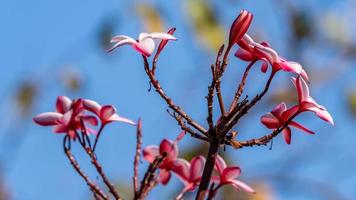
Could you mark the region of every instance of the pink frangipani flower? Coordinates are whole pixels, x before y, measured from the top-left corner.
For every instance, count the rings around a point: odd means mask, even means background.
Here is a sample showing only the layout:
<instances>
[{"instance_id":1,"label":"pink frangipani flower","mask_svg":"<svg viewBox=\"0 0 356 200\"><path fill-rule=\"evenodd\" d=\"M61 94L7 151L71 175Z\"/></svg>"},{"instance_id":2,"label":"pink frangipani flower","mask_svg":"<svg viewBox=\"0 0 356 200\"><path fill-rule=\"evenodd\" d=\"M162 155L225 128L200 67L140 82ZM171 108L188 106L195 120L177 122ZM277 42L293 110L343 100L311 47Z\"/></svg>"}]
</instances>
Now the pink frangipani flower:
<instances>
[{"instance_id":1,"label":"pink frangipani flower","mask_svg":"<svg viewBox=\"0 0 356 200\"><path fill-rule=\"evenodd\" d=\"M237 43L241 46L234 55L242 60L252 62L250 61L258 60L262 61L261 71L265 73L268 67L268 62L272 67L272 72L275 73L280 70L296 73L297 74L303 76L304 79L309 80L307 74L303 68L298 62L288 61L280 57L275 50L271 48L269 44L265 42L259 43L255 42L249 35L245 34L241 40Z\"/></svg>"},{"instance_id":2,"label":"pink frangipani flower","mask_svg":"<svg viewBox=\"0 0 356 200\"><path fill-rule=\"evenodd\" d=\"M240 14L238 16L234 21L231 26L230 31L229 40L229 44L228 48L231 48L231 46L238 42L245 34L247 31L252 21L253 17L252 13L249 12L245 10L241 10Z\"/></svg>"},{"instance_id":3,"label":"pink frangipani flower","mask_svg":"<svg viewBox=\"0 0 356 200\"><path fill-rule=\"evenodd\" d=\"M132 45L133 48L140 53L147 57L149 57L153 52L155 48L155 43L154 39L169 40L176 40L176 38L170 34L168 33L155 32L151 33L140 33L139 35L139 39L137 40L125 35L119 35L115 36L111 39L111 43L116 43L107 51L110 52L119 47L123 45Z\"/></svg>"},{"instance_id":4,"label":"pink frangipani flower","mask_svg":"<svg viewBox=\"0 0 356 200\"><path fill-rule=\"evenodd\" d=\"M76 131L83 129L81 121L88 123L95 126L98 124L96 117L90 115L86 115L81 99L72 100L67 97L63 96L58 96L56 104L56 112L48 112L42 113L33 118L34 122L40 125L45 126L54 126L54 133L67 133L71 139L76 139ZM86 133L96 133L91 129L86 127Z\"/></svg>"},{"instance_id":5,"label":"pink frangipani flower","mask_svg":"<svg viewBox=\"0 0 356 200\"><path fill-rule=\"evenodd\" d=\"M316 103L314 99L310 95L308 86L301 76L296 77L298 78L292 78L292 82L293 82L297 89L298 95L298 105L293 106L287 110L286 104L282 103L276 106L270 113L266 114L261 117L261 121L267 128L272 129L276 129L281 127L285 125L285 124L292 116L296 116L303 112L310 111L314 112L319 118L333 125L334 125L333 119L327 110L322 106ZM301 125L294 121L290 121L288 125L282 131L284 135L285 140L288 145L291 141L291 130L289 126L292 126L310 134L314 134L314 132Z\"/></svg>"},{"instance_id":6,"label":"pink frangipani flower","mask_svg":"<svg viewBox=\"0 0 356 200\"><path fill-rule=\"evenodd\" d=\"M313 112L321 119L331 124L331 125L335 125L332 117L325 107L318 104L310 95L309 88L307 84L302 77L298 76L297 78L292 78L292 81L296 87L298 95L299 111L300 112L309 111Z\"/></svg>"},{"instance_id":7,"label":"pink frangipani flower","mask_svg":"<svg viewBox=\"0 0 356 200\"><path fill-rule=\"evenodd\" d=\"M160 177L160 181L163 185L167 184L171 177L171 172L170 172L175 166L174 164L177 159L178 155L178 148L177 143L178 142L165 139L163 139L159 146L159 147L154 145L148 146L147 147L143 149L143 155L144 159L151 163L155 160L157 156L162 155L166 152L167 155L159 166L160 170L159 177Z\"/></svg>"},{"instance_id":8,"label":"pink frangipani flower","mask_svg":"<svg viewBox=\"0 0 356 200\"><path fill-rule=\"evenodd\" d=\"M296 108L292 108L287 110L286 104L283 102L279 104L270 112L271 113L266 114L261 117L261 121L267 128L271 129L275 129L279 128L284 125L295 112L293 110ZM289 126L290 126L292 126L310 134L314 134L314 132L308 129L302 125L294 121L290 121L289 125L285 127L282 131L286 143L289 144L291 143L291 130Z\"/></svg>"},{"instance_id":9,"label":"pink frangipani flower","mask_svg":"<svg viewBox=\"0 0 356 200\"><path fill-rule=\"evenodd\" d=\"M107 124L115 121L120 122L126 123L131 125L135 125L135 122L127 118L122 117L117 114L117 111L115 107L111 105L106 105L102 106L100 105L96 102L92 100L86 99L83 100L83 105L86 110L90 111L98 116L102 123L102 125L106 125Z\"/></svg>"},{"instance_id":10,"label":"pink frangipani flower","mask_svg":"<svg viewBox=\"0 0 356 200\"><path fill-rule=\"evenodd\" d=\"M179 178L183 183L185 187L184 188L180 195L176 198L178 199L182 199L181 198L185 192L189 191L193 191L199 186L204 168L205 163L205 159L203 156L199 155L200 156L196 156L189 162L183 159L177 159L175 162L175 166L173 170L176 173Z\"/></svg>"},{"instance_id":11,"label":"pink frangipani flower","mask_svg":"<svg viewBox=\"0 0 356 200\"><path fill-rule=\"evenodd\" d=\"M241 172L241 171L240 167L236 166L227 167L226 163L221 156L218 155L215 161L215 168L218 173L219 177L213 177L213 181L217 182L219 184L217 188L220 188L221 186L229 184L233 186L236 190L240 191L244 191L250 193L255 193L255 191L248 185L247 184L236 179L240 176Z\"/></svg>"}]
</instances>

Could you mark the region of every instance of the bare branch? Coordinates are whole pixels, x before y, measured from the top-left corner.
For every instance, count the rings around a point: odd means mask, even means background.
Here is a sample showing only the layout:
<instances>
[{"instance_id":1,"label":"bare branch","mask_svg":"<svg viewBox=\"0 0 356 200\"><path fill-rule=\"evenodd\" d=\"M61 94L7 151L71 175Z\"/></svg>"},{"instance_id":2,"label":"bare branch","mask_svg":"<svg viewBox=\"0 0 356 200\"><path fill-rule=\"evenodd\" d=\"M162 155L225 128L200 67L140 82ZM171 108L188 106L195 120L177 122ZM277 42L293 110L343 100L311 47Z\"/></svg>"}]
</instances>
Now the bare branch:
<instances>
[{"instance_id":1,"label":"bare branch","mask_svg":"<svg viewBox=\"0 0 356 200\"><path fill-rule=\"evenodd\" d=\"M102 200L100 199L109 200L109 199L105 194L95 183L90 180L88 176L86 176L84 172L81 170L80 166L72 154L69 148L66 147L66 144L65 144L68 139L68 136L65 136L63 143L63 145L64 151L71 164L77 173L82 177L89 187L90 189L93 193L94 197L101 197L96 199Z\"/></svg>"},{"instance_id":2,"label":"bare branch","mask_svg":"<svg viewBox=\"0 0 356 200\"><path fill-rule=\"evenodd\" d=\"M150 164L146 172L142 181L141 180L141 185L139 191L135 197L134 200L140 200L145 198L155 185L157 185L158 181L155 177L156 175L155 173L159 167L159 166L167 155L165 152L164 154L156 157L154 161Z\"/></svg>"},{"instance_id":3,"label":"bare branch","mask_svg":"<svg viewBox=\"0 0 356 200\"><path fill-rule=\"evenodd\" d=\"M230 106L229 113L232 112L235 107L236 107L240 97L242 95L248 74L250 70L256 61L257 60L254 60L250 62L250 63L246 68L241 81L239 84L239 85L236 90L234 98Z\"/></svg>"},{"instance_id":4,"label":"bare branch","mask_svg":"<svg viewBox=\"0 0 356 200\"><path fill-rule=\"evenodd\" d=\"M146 57L144 56L142 56L144 61L144 65L145 71L149 78L152 84L156 91L167 104L170 108L183 117L187 122L189 124L202 133L206 133L208 131L200 125L189 116L178 106L173 103L172 99L167 96L163 90L158 80L156 79L154 74L150 71L148 62Z\"/></svg>"},{"instance_id":5,"label":"bare branch","mask_svg":"<svg viewBox=\"0 0 356 200\"><path fill-rule=\"evenodd\" d=\"M136 147L136 151L134 159L134 173L133 182L134 196L136 196L138 191L138 175L139 177L138 171L138 167L140 159L141 154L142 136L142 124L141 119L139 119L137 125L136 137L137 137Z\"/></svg>"}]
</instances>

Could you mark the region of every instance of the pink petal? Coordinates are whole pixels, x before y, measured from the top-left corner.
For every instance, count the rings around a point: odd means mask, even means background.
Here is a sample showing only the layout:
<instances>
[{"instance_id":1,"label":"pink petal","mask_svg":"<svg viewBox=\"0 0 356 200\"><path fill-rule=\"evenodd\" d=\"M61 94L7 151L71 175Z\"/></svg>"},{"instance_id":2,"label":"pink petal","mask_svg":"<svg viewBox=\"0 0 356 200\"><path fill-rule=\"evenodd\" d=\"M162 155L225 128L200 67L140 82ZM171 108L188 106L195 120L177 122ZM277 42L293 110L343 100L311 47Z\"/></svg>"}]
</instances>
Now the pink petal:
<instances>
[{"instance_id":1,"label":"pink petal","mask_svg":"<svg viewBox=\"0 0 356 200\"><path fill-rule=\"evenodd\" d=\"M164 185L168 184L169 181L171 177L171 173L169 171L162 169L161 169L159 174L159 178L160 182Z\"/></svg>"},{"instance_id":2,"label":"pink petal","mask_svg":"<svg viewBox=\"0 0 356 200\"><path fill-rule=\"evenodd\" d=\"M202 175L205 163L205 158L202 156L196 156L189 162L191 163L190 172L190 180L194 181L194 180L198 179Z\"/></svg>"},{"instance_id":3,"label":"pink petal","mask_svg":"<svg viewBox=\"0 0 356 200\"><path fill-rule=\"evenodd\" d=\"M263 58L264 59L261 59L262 63L261 66L261 70L260 68L261 72L266 73L268 69L268 61L267 60Z\"/></svg>"},{"instance_id":4,"label":"pink petal","mask_svg":"<svg viewBox=\"0 0 356 200\"><path fill-rule=\"evenodd\" d=\"M236 189L239 191L241 190L249 193L255 193L255 191L248 185L247 184L237 180L231 180L231 185Z\"/></svg>"},{"instance_id":5,"label":"pink petal","mask_svg":"<svg viewBox=\"0 0 356 200\"><path fill-rule=\"evenodd\" d=\"M87 115L88 116L83 116L82 118L84 122L88 123L94 126L97 126L98 125L98 121L96 117Z\"/></svg>"},{"instance_id":6,"label":"pink petal","mask_svg":"<svg viewBox=\"0 0 356 200\"><path fill-rule=\"evenodd\" d=\"M137 43L137 41L125 35L119 35L114 37L113 37L110 42L113 43L115 43L111 48L106 51L110 52L119 47L123 45L133 45Z\"/></svg>"},{"instance_id":7,"label":"pink petal","mask_svg":"<svg viewBox=\"0 0 356 200\"><path fill-rule=\"evenodd\" d=\"M161 52L168 42L168 39L163 39L160 43L157 50L155 57L156 58L158 57ZM173 35L174 31L175 33L176 28L171 28L167 33L171 35Z\"/></svg>"},{"instance_id":8,"label":"pink petal","mask_svg":"<svg viewBox=\"0 0 356 200\"><path fill-rule=\"evenodd\" d=\"M33 118L33 121L38 124L44 126L49 126L58 124L60 118L64 117L63 116L62 114L55 112L44 112L46 113L42 113Z\"/></svg>"},{"instance_id":9,"label":"pink petal","mask_svg":"<svg viewBox=\"0 0 356 200\"><path fill-rule=\"evenodd\" d=\"M134 49L138 51L140 53L147 57L149 57L153 52L155 48L155 44L152 38L150 37L146 37L142 40L141 40L137 43L133 45Z\"/></svg>"},{"instance_id":10,"label":"pink petal","mask_svg":"<svg viewBox=\"0 0 356 200\"><path fill-rule=\"evenodd\" d=\"M125 118L120 116L115 113L115 114L112 115L107 121L107 123L114 121L116 121L126 123L131 125L135 125L137 124L133 121L127 118Z\"/></svg>"},{"instance_id":11,"label":"pink petal","mask_svg":"<svg viewBox=\"0 0 356 200\"><path fill-rule=\"evenodd\" d=\"M282 66L282 70L289 72L293 72L297 74L300 74L302 71L302 67L299 63L290 61L283 61L281 62L280 63L281 68Z\"/></svg>"},{"instance_id":12,"label":"pink petal","mask_svg":"<svg viewBox=\"0 0 356 200\"><path fill-rule=\"evenodd\" d=\"M241 171L240 167L236 166L233 167L229 167L225 168L221 176L222 182L224 182L237 178L239 175L240 177Z\"/></svg>"},{"instance_id":13,"label":"pink petal","mask_svg":"<svg viewBox=\"0 0 356 200\"><path fill-rule=\"evenodd\" d=\"M284 128L282 131L284 136L285 142L289 145L291 142L291 129L288 127Z\"/></svg>"},{"instance_id":14,"label":"pink petal","mask_svg":"<svg viewBox=\"0 0 356 200\"><path fill-rule=\"evenodd\" d=\"M281 122L285 122L289 120L289 118L290 118L294 115L299 111L299 105L296 105L283 112L281 117L280 118Z\"/></svg>"},{"instance_id":15,"label":"pink petal","mask_svg":"<svg viewBox=\"0 0 356 200\"><path fill-rule=\"evenodd\" d=\"M167 153L167 155L166 159L169 160L175 160L177 158L178 154L178 146L173 142L169 140L165 139L164 138L160 144L159 149L160 154Z\"/></svg>"},{"instance_id":16,"label":"pink petal","mask_svg":"<svg viewBox=\"0 0 356 200\"><path fill-rule=\"evenodd\" d=\"M104 124L107 123L111 116L115 114L116 112L116 108L111 105L104 105L106 106L102 106L102 108L100 110L100 118Z\"/></svg>"},{"instance_id":17,"label":"pink petal","mask_svg":"<svg viewBox=\"0 0 356 200\"><path fill-rule=\"evenodd\" d=\"M321 109L317 107L310 107L305 110L308 110L314 112L319 118L331 124L332 125L334 125L334 122L332 117L329 112L323 109Z\"/></svg>"},{"instance_id":18,"label":"pink petal","mask_svg":"<svg viewBox=\"0 0 356 200\"><path fill-rule=\"evenodd\" d=\"M300 74L304 80L308 82L309 84L309 81L310 83L309 78L305 70L303 68Z\"/></svg>"},{"instance_id":19,"label":"pink petal","mask_svg":"<svg viewBox=\"0 0 356 200\"><path fill-rule=\"evenodd\" d=\"M315 133L302 125L296 122L292 121L289 123L289 125L304 131L305 132L309 133L310 134L315 134Z\"/></svg>"},{"instance_id":20,"label":"pink petal","mask_svg":"<svg viewBox=\"0 0 356 200\"><path fill-rule=\"evenodd\" d=\"M240 47L240 48L252 53L253 52L253 48L255 44L254 40L247 34L245 34L242 38L242 39L237 42Z\"/></svg>"},{"instance_id":21,"label":"pink petal","mask_svg":"<svg viewBox=\"0 0 356 200\"><path fill-rule=\"evenodd\" d=\"M68 111L71 107L72 103L72 100L65 96L60 96L57 98L56 107L56 111L63 114Z\"/></svg>"},{"instance_id":22,"label":"pink petal","mask_svg":"<svg viewBox=\"0 0 356 200\"><path fill-rule=\"evenodd\" d=\"M68 126L66 126L61 124L59 125L55 125L53 129L53 132L58 133L66 133L68 130Z\"/></svg>"},{"instance_id":23,"label":"pink petal","mask_svg":"<svg viewBox=\"0 0 356 200\"><path fill-rule=\"evenodd\" d=\"M190 170L191 166L189 162L184 159L176 159L173 164L172 171L174 171L177 175L180 180L186 185L190 182Z\"/></svg>"},{"instance_id":24,"label":"pink petal","mask_svg":"<svg viewBox=\"0 0 356 200\"><path fill-rule=\"evenodd\" d=\"M265 58L273 65L275 63L277 63L279 58L277 52L271 48L269 47L267 47L257 43L255 43L255 47L254 48L256 52L261 58Z\"/></svg>"},{"instance_id":25,"label":"pink petal","mask_svg":"<svg viewBox=\"0 0 356 200\"><path fill-rule=\"evenodd\" d=\"M274 116L279 117L281 117L284 111L285 112L287 109L287 107L285 103L283 102L279 104L275 107L273 109L271 112Z\"/></svg>"},{"instance_id":26,"label":"pink petal","mask_svg":"<svg viewBox=\"0 0 356 200\"><path fill-rule=\"evenodd\" d=\"M261 123L266 126L266 127L270 129L274 129L279 127L280 123L279 119L275 117L275 116L270 113L263 115L260 120L261 120Z\"/></svg>"},{"instance_id":27,"label":"pink petal","mask_svg":"<svg viewBox=\"0 0 356 200\"><path fill-rule=\"evenodd\" d=\"M152 163L159 154L159 151L158 146L150 145L152 146L147 146L147 147L143 149L143 158L149 162Z\"/></svg>"},{"instance_id":28,"label":"pink petal","mask_svg":"<svg viewBox=\"0 0 356 200\"><path fill-rule=\"evenodd\" d=\"M223 158L219 155L217 155L215 162L215 168L219 174L221 177L221 175L226 167L227 167L226 163Z\"/></svg>"},{"instance_id":29,"label":"pink petal","mask_svg":"<svg viewBox=\"0 0 356 200\"><path fill-rule=\"evenodd\" d=\"M100 116L100 114L101 106L96 102L92 100L86 99L83 100L83 105L85 109L96 114L96 115Z\"/></svg>"},{"instance_id":30,"label":"pink petal","mask_svg":"<svg viewBox=\"0 0 356 200\"><path fill-rule=\"evenodd\" d=\"M171 33L155 32L151 32L153 33L149 33L146 37L150 37L154 39L170 40L177 40Z\"/></svg>"},{"instance_id":31,"label":"pink petal","mask_svg":"<svg viewBox=\"0 0 356 200\"><path fill-rule=\"evenodd\" d=\"M240 48L239 48L234 55L242 60L247 61L252 61L254 58L253 54L250 52L244 49Z\"/></svg>"},{"instance_id":32,"label":"pink petal","mask_svg":"<svg viewBox=\"0 0 356 200\"><path fill-rule=\"evenodd\" d=\"M297 89L298 95L298 99L300 105L303 101L304 101L308 99L310 95L309 92L309 88L307 84L303 79L303 78L300 77L302 76L298 76L296 79L292 79L295 80L295 84Z\"/></svg>"}]
</instances>

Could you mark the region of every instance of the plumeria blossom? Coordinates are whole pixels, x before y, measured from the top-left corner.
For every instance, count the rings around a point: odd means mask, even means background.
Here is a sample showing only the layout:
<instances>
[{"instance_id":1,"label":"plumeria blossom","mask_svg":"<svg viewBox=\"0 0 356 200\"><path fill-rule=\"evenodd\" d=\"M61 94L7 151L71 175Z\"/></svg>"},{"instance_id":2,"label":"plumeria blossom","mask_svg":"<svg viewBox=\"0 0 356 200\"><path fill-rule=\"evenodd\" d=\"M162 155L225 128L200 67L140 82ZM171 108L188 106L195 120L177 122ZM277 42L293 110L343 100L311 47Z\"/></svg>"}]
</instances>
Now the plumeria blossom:
<instances>
[{"instance_id":1,"label":"plumeria blossom","mask_svg":"<svg viewBox=\"0 0 356 200\"><path fill-rule=\"evenodd\" d=\"M155 32L151 33L140 33L139 35L139 39L137 40L125 35L118 35L113 37L110 42L115 44L107 51L110 52L119 47L125 45L130 45L137 51L143 55L147 57L149 57L153 52L155 48L155 43L154 39L169 40L176 40L176 38L170 34L168 33Z\"/></svg>"},{"instance_id":2,"label":"plumeria blossom","mask_svg":"<svg viewBox=\"0 0 356 200\"><path fill-rule=\"evenodd\" d=\"M292 82L293 82L297 89L298 95L298 105L293 106L290 108L288 110L284 102L276 106L270 113L266 114L261 117L261 121L267 128L272 129L276 129L281 127L285 125L291 117L299 114L306 111L311 111L315 113L319 118L333 125L334 125L333 119L327 110L322 106L316 103L314 99L310 95L308 86L301 76L296 77L298 78L292 78ZM310 130L298 123L294 121L290 121L288 125L282 130L286 143L290 145L291 139L291 130L289 126L292 126L310 134L314 134L314 132Z\"/></svg>"},{"instance_id":3,"label":"plumeria blossom","mask_svg":"<svg viewBox=\"0 0 356 200\"><path fill-rule=\"evenodd\" d=\"M230 49L232 45L236 43L244 36L248 29L252 21L253 17L252 13L249 12L245 10L242 10L231 26L230 30L229 41L229 47Z\"/></svg>"},{"instance_id":4,"label":"plumeria blossom","mask_svg":"<svg viewBox=\"0 0 356 200\"><path fill-rule=\"evenodd\" d=\"M154 145L148 146L143 150L143 155L144 159L151 163L155 160L157 156L162 155L166 152L167 155L159 166L160 170L161 169L159 174L160 182L165 185L167 184L171 177L171 172L175 167L175 161L177 160L178 154L178 150L177 141L172 141L167 139L163 139L159 146L159 147Z\"/></svg>"},{"instance_id":5,"label":"plumeria blossom","mask_svg":"<svg viewBox=\"0 0 356 200\"><path fill-rule=\"evenodd\" d=\"M34 122L40 125L45 126L54 126L54 133L67 133L71 139L76 139L76 131L83 129L81 121L88 123L94 126L98 125L98 122L95 116L85 114L85 112L82 99L72 100L65 96L58 96L56 104L56 112L48 112L42 113L33 118ZM86 127L86 133L96 133L91 129Z\"/></svg>"},{"instance_id":6,"label":"plumeria blossom","mask_svg":"<svg viewBox=\"0 0 356 200\"><path fill-rule=\"evenodd\" d=\"M111 105L106 105L102 106L100 105L96 102L92 100L86 99L83 100L83 105L86 110L90 111L98 116L102 123L102 125L106 125L107 124L115 121L120 122L126 123L131 125L135 125L135 122L127 118L122 117L117 114L117 111L115 107Z\"/></svg>"},{"instance_id":7,"label":"plumeria blossom","mask_svg":"<svg viewBox=\"0 0 356 200\"><path fill-rule=\"evenodd\" d=\"M183 159L177 159L175 162L175 166L174 171L183 183L185 186L181 195L182 195L187 191L194 191L199 185L204 168L205 163L205 159L203 156L199 155L200 156L196 156L189 162ZM178 200L181 197L177 197Z\"/></svg>"},{"instance_id":8,"label":"plumeria blossom","mask_svg":"<svg viewBox=\"0 0 356 200\"><path fill-rule=\"evenodd\" d=\"M289 119L295 112L292 111L296 108L287 109L286 105L283 101L282 103L278 104L270 113L266 114L261 117L261 121L267 128L272 129L276 129L282 127ZM310 134L314 134L314 132L308 129L302 125L294 121L290 121L288 126L285 127L282 131L286 143L289 144L291 143L291 130L289 126L292 126Z\"/></svg>"},{"instance_id":9,"label":"plumeria blossom","mask_svg":"<svg viewBox=\"0 0 356 200\"><path fill-rule=\"evenodd\" d=\"M241 172L241 171L240 167L236 166L227 167L226 163L221 156L218 155L215 161L215 168L218 173L219 177L213 177L213 180L219 184L218 188L224 185L228 184L233 186L236 190L240 191L244 191L250 193L255 193L255 191L248 185L236 179L240 176Z\"/></svg>"},{"instance_id":10,"label":"plumeria blossom","mask_svg":"<svg viewBox=\"0 0 356 200\"><path fill-rule=\"evenodd\" d=\"M245 34L242 39L238 43L240 47L236 52L235 56L245 61L250 61L258 60L262 61L261 71L265 73L268 67L268 62L272 67L272 72L275 73L280 70L291 72L295 73L302 76L305 80L309 81L307 74L303 68L299 63L292 61L285 60L284 58L281 58L275 50L271 48L269 44L265 42L259 43L255 42L248 34Z\"/></svg>"},{"instance_id":11,"label":"plumeria blossom","mask_svg":"<svg viewBox=\"0 0 356 200\"><path fill-rule=\"evenodd\" d=\"M321 119L331 124L331 125L335 125L332 117L325 107L318 104L310 95L309 88L306 82L302 77L298 76L297 78L292 78L292 81L296 87L298 95L298 102L299 112L309 111L313 112Z\"/></svg>"}]
</instances>

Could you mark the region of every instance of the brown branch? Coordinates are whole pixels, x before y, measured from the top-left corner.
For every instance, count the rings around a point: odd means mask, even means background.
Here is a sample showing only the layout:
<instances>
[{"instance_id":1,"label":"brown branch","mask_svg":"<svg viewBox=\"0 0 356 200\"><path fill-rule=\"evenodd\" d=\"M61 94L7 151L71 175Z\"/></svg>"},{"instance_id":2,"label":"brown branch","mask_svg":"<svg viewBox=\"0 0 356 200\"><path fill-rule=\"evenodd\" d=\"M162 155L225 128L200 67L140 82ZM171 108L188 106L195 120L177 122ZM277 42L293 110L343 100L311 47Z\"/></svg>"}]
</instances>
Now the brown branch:
<instances>
[{"instance_id":1,"label":"brown branch","mask_svg":"<svg viewBox=\"0 0 356 200\"><path fill-rule=\"evenodd\" d=\"M222 118L224 115L225 117L225 113L226 113L223 99L221 91L221 78L219 78L216 85L216 93L217 95L220 108Z\"/></svg>"},{"instance_id":2,"label":"brown branch","mask_svg":"<svg viewBox=\"0 0 356 200\"><path fill-rule=\"evenodd\" d=\"M247 77L250 70L256 61L257 60L252 60L246 68L241 81L239 84L239 85L236 90L234 98L231 104L229 109L229 113L237 106L239 99L241 96L243 92L246 82Z\"/></svg>"},{"instance_id":3,"label":"brown branch","mask_svg":"<svg viewBox=\"0 0 356 200\"><path fill-rule=\"evenodd\" d=\"M158 181L159 180L155 179L156 174L155 173L159 167L159 166L167 155L165 152L164 154L156 157L154 161L150 164L145 174L143 179L142 179L139 191L137 194L138 195L134 197L134 200L140 200L145 198L148 194L151 189L156 185L157 185Z\"/></svg>"},{"instance_id":4,"label":"brown branch","mask_svg":"<svg viewBox=\"0 0 356 200\"><path fill-rule=\"evenodd\" d=\"M142 136L142 124L141 119L139 119L137 125L136 140L137 138L136 147L136 151L134 159L134 173L133 182L134 196L138 195L137 194L139 185L138 180L138 175L139 177L138 171L138 167L140 159L141 154Z\"/></svg>"},{"instance_id":5,"label":"brown branch","mask_svg":"<svg viewBox=\"0 0 356 200\"><path fill-rule=\"evenodd\" d=\"M214 126L213 121L213 101L214 93L218 78L218 70L219 72L221 61L220 63L220 58L222 54L224 49L224 45L222 45L219 50L216 58L215 65L211 65L212 80L210 85L208 88L207 102L208 108L208 115L207 120L209 127L209 129L213 129Z\"/></svg>"},{"instance_id":6,"label":"brown branch","mask_svg":"<svg viewBox=\"0 0 356 200\"><path fill-rule=\"evenodd\" d=\"M249 147L265 145L270 142L273 138L279 135L299 113L298 111L288 119L284 124L284 125L276 129L271 133L269 134L256 139L251 139L246 141L242 141L232 140L228 141L235 149L239 149L245 147Z\"/></svg>"},{"instance_id":7,"label":"brown branch","mask_svg":"<svg viewBox=\"0 0 356 200\"><path fill-rule=\"evenodd\" d=\"M209 127L209 129L212 129L214 127L213 120L213 100L214 94L216 83L216 76L215 69L214 65L211 65L212 79L210 86L208 88L208 94L206 98L207 99L208 111L208 115L207 120ZM216 64L215 66L217 66Z\"/></svg>"},{"instance_id":8,"label":"brown branch","mask_svg":"<svg viewBox=\"0 0 356 200\"><path fill-rule=\"evenodd\" d=\"M205 164L201 182L200 183L198 191L195 199L198 200L203 200L207 194L209 190L209 186L211 178L215 163L216 157L217 157L220 143L219 141L214 141L210 143L209 150L208 154L206 158L207 159Z\"/></svg>"},{"instance_id":9,"label":"brown branch","mask_svg":"<svg viewBox=\"0 0 356 200\"><path fill-rule=\"evenodd\" d=\"M222 132L226 134L227 132L231 130L233 126L237 123L239 119L247 113L256 103L262 99L262 98L267 92L269 88L273 78L275 74L275 72L272 72L267 82L263 91L259 94L255 96L255 98L250 101L250 103L244 106L240 109L239 110L236 115L231 118L224 128Z\"/></svg>"},{"instance_id":10,"label":"brown branch","mask_svg":"<svg viewBox=\"0 0 356 200\"><path fill-rule=\"evenodd\" d=\"M180 106L175 105L171 98L168 97L163 90L158 80L156 79L154 74L150 71L148 62L146 57L144 56L142 56L144 61L144 65L145 71L149 78L152 84L156 91L172 110L182 116L187 122L189 124L202 133L206 133L208 131L196 122L179 107Z\"/></svg>"},{"instance_id":11,"label":"brown branch","mask_svg":"<svg viewBox=\"0 0 356 200\"><path fill-rule=\"evenodd\" d=\"M88 176L86 176L84 172L81 170L80 166L72 154L70 150L70 149L65 146L65 143L68 138L67 136L66 136L63 143L64 151L71 164L75 170L83 179L87 184L95 197L99 197L98 196L101 198L96 198L100 200L100 199L109 200L109 199L101 189L94 183L90 180Z\"/></svg>"},{"instance_id":12,"label":"brown branch","mask_svg":"<svg viewBox=\"0 0 356 200\"><path fill-rule=\"evenodd\" d=\"M182 130L187 132L189 133L191 137L208 142L210 142L209 134L208 136L206 133L203 135L200 134L195 132L194 130L187 126L183 118L180 116L174 113L170 113L168 110L168 113L174 118L175 118Z\"/></svg>"},{"instance_id":13,"label":"brown branch","mask_svg":"<svg viewBox=\"0 0 356 200\"><path fill-rule=\"evenodd\" d=\"M95 153L94 155L94 150L98 141L98 139L103 130L103 129L105 125L101 125L93 147L93 149L89 146L90 147L86 147L84 143L81 143L82 146L85 151L90 158L92 163L96 169L96 170L102 178L102 179L104 183L108 188L110 193L113 195L116 200L120 200L122 199L116 190L114 185L110 182L97 159ZM87 135L86 128L84 123L81 124L82 127L83 135ZM76 131L75 131L76 133L78 132Z\"/></svg>"},{"instance_id":14,"label":"brown branch","mask_svg":"<svg viewBox=\"0 0 356 200\"><path fill-rule=\"evenodd\" d=\"M96 157L90 148L86 148L86 151L89 156L90 156L91 160L92 163L101 177L104 183L108 188L110 193L113 195L116 200L120 200L122 199L116 190L115 187L109 180L102 168L102 167L98 161Z\"/></svg>"}]
</instances>

